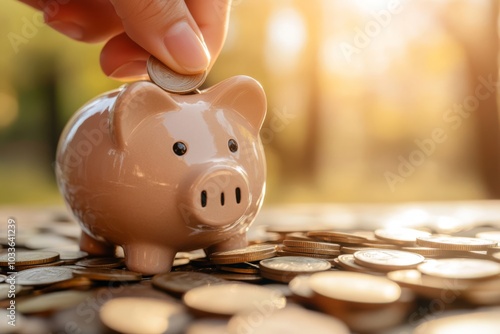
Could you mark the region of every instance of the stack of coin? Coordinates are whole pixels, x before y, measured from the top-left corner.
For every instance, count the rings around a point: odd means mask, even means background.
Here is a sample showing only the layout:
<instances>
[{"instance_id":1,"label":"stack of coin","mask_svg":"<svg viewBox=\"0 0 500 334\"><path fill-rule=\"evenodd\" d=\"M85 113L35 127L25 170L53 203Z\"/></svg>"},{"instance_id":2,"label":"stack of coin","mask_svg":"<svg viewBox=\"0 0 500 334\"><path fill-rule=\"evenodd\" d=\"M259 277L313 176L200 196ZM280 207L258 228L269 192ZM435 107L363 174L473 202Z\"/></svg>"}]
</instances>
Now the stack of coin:
<instances>
[{"instance_id":1,"label":"stack of coin","mask_svg":"<svg viewBox=\"0 0 500 334\"><path fill-rule=\"evenodd\" d=\"M233 250L231 251L217 252L210 255L210 261L215 264L223 265L257 261L273 257L276 255L276 246L272 245L264 244L259 244L246 247L247 248Z\"/></svg>"},{"instance_id":2,"label":"stack of coin","mask_svg":"<svg viewBox=\"0 0 500 334\"><path fill-rule=\"evenodd\" d=\"M284 239L283 242L283 246L278 250L277 255L282 256L307 256L309 257L326 259L331 261L340 254L340 245L336 244L314 241L300 240L296 240Z\"/></svg>"},{"instance_id":3,"label":"stack of coin","mask_svg":"<svg viewBox=\"0 0 500 334\"><path fill-rule=\"evenodd\" d=\"M317 272L329 270L331 267L331 263L323 259L319 259L299 256L285 256L281 257L276 257L260 261L259 265L262 277L275 281L286 283L290 282L294 278L299 275L316 273Z\"/></svg>"}]
</instances>

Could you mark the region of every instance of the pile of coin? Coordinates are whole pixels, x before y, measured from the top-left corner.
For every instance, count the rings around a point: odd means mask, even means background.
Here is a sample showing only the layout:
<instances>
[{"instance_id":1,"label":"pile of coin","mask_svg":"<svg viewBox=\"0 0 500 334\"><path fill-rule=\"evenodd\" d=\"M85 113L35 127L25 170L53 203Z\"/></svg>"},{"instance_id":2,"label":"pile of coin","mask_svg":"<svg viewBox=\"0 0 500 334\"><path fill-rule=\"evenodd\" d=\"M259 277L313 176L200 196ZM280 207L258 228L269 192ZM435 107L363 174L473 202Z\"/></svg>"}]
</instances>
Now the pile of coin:
<instances>
[{"instance_id":1,"label":"pile of coin","mask_svg":"<svg viewBox=\"0 0 500 334\"><path fill-rule=\"evenodd\" d=\"M121 252L116 257L94 257L78 250L73 222L53 221L54 226L45 223L30 231L27 227L16 249L15 276L16 310L18 314L16 332L32 332L34 327L44 332L79 331L83 332L160 333L274 333L277 325L286 333L302 333L310 330L316 333L385 332L399 325L406 326L406 332L437 333L440 326L452 326L445 319L414 321L423 306L439 303L442 309L468 308L469 315L472 308L500 306L500 262L499 231L484 231L473 237L433 234L428 231L404 228L367 230L325 230L323 225L308 232L307 226L297 225L287 231L286 226L260 231L249 247L205 255L203 251L178 252L171 272L148 277L126 270ZM13 291L10 284L8 255L4 249L0 254L0 306L4 309L10 305L9 291ZM485 326L499 326L500 311L490 313L479 310L478 317ZM1 323L0 330L8 334L13 329ZM31 236L37 236L36 242L28 242ZM48 245L56 239L57 245ZM75 328L67 329L69 322Z\"/></svg>"}]
</instances>

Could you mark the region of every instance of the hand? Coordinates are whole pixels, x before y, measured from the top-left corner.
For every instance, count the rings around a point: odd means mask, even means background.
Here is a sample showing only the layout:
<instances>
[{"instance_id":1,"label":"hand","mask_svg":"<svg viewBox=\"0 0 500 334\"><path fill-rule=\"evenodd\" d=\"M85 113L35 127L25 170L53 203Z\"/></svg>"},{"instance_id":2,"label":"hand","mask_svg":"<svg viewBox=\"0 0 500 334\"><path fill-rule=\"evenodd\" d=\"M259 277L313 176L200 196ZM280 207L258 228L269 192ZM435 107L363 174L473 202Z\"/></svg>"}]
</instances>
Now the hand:
<instances>
[{"instance_id":1,"label":"hand","mask_svg":"<svg viewBox=\"0 0 500 334\"><path fill-rule=\"evenodd\" d=\"M105 74L116 79L127 79L146 76L146 62L151 54L179 73L188 74L198 73L211 68L222 48L226 35L231 0L25 0L21 1L43 11L46 23L56 30L74 39L86 42L106 42L101 52L100 63Z\"/></svg>"}]
</instances>

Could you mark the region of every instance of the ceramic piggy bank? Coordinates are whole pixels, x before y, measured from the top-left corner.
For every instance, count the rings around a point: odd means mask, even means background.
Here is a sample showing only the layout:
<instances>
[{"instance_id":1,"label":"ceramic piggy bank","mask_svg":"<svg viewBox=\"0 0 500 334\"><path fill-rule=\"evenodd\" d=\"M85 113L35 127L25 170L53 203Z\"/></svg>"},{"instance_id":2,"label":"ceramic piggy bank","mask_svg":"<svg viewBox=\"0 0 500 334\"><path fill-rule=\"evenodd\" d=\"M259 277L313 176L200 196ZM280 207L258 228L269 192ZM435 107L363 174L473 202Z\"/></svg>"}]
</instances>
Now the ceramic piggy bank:
<instances>
[{"instance_id":1,"label":"ceramic piggy bank","mask_svg":"<svg viewBox=\"0 0 500 334\"><path fill-rule=\"evenodd\" d=\"M169 94L150 82L136 82L98 97L81 108L68 123L60 139L56 161L56 175L61 194L82 226L81 249L96 256L114 254L116 244L123 247L127 269L147 274L169 271L177 251L186 251L203 248L208 252L227 250L246 246L246 231L258 212L264 198L266 170L264 153L259 134L266 112L266 98L260 83L248 77L237 75L197 94L185 95Z\"/></svg>"}]
</instances>

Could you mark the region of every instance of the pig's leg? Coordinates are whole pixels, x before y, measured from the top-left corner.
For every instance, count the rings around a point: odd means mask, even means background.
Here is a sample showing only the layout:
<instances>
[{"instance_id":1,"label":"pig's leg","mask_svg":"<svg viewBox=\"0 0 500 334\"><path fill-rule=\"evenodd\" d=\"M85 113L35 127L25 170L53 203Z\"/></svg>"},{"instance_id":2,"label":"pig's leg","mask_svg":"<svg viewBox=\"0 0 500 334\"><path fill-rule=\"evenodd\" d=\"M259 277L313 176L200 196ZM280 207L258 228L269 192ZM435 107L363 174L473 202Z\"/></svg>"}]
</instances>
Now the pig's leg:
<instances>
[{"instance_id":1,"label":"pig's leg","mask_svg":"<svg viewBox=\"0 0 500 334\"><path fill-rule=\"evenodd\" d=\"M80 242L80 249L92 255L107 256L113 256L115 253L115 246L111 244L101 241L97 240L86 233L82 231Z\"/></svg>"},{"instance_id":2,"label":"pig's leg","mask_svg":"<svg viewBox=\"0 0 500 334\"><path fill-rule=\"evenodd\" d=\"M212 245L205 249L205 254L209 255L215 252L226 251L243 248L247 247L248 244L246 236L246 233L241 233L235 235L230 238L223 241L219 243Z\"/></svg>"},{"instance_id":3,"label":"pig's leg","mask_svg":"<svg viewBox=\"0 0 500 334\"><path fill-rule=\"evenodd\" d=\"M146 275L152 275L170 271L175 257L176 251L169 248L162 247L157 245L145 244L130 244L128 245L123 245L125 256L125 264L129 270L145 274Z\"/></svg>"}]
</instances>

